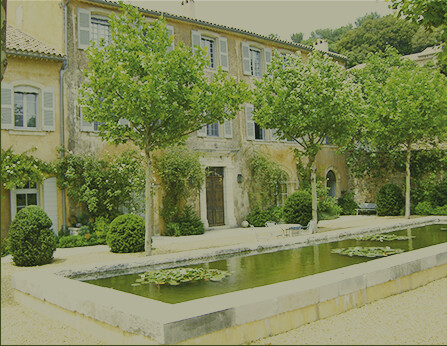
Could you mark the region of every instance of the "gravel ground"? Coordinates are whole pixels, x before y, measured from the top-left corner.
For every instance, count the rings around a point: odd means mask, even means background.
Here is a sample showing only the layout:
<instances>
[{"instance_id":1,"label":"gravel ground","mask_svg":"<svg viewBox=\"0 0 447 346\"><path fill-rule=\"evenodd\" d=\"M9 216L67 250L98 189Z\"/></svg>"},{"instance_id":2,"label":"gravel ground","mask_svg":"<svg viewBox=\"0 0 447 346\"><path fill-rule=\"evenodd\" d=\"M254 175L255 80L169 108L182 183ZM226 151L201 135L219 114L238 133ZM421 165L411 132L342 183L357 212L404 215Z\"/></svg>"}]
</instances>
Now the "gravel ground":
<instances>
[{"instance_id":1,"label":"gravel ground","mask_svg":"<svg viewBox=\"0 0 447 346\"><path fill-rule=\"evenodd\" d=\"M383 299L350 311L305 325L285 333L256 341L251 344L411 344L447 344L447 278L443 278L411 291ZM11 283L11 275L15 272L25 270L39 270L39 267L25 268L15 266L8 257L1 259L1 345L60 345L64 344L79 345L97 345L106 344L104 340L82 333L50 316L41 314L16 303L13 298ZM55 262L46 266L61 266L112 261L122 258L140 257L144 254L111 254L107 246L96 246L88 248L58 249L55 253ZM206 242L202 242L199 247L217 246L211 237ZM361 218L345 218L345 226L347 220L352 226ZM172 252L169 248L164 249L160 247L153 254ZM367 220L370 225L373 218Z\"/></svg>"}]
</instances>

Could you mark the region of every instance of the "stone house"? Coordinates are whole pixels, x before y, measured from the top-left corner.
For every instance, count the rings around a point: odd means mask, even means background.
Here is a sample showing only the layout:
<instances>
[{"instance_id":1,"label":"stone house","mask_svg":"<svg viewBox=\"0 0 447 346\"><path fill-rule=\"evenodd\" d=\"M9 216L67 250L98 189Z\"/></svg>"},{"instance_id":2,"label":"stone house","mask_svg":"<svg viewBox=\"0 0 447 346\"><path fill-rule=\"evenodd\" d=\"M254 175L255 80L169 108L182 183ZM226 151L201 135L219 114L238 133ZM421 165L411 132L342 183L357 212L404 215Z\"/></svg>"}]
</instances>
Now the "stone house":
<instances>
[{"instance_id":1,"label":"stone house","mask_svg":"<svg viewBox=\"0 0 447 346\"><path fill-rule=\"evenodd\" d=\"M60 59L57 64L53 61L55 72L54 82L58 83L61 75L62 105L59 112L59 85L55 84L55 131L37 138L45 143L38 146L43 159L52 160L48 153L56 153L56 147L62 144L69 150L77 154L89 152L99 156L107 152L114 154L132 146L132 144L115 147L101 141L97 133L98 124L85 122L82 118L82 111L77 103L78 91L83 79L82 70L86 68L88 63L85 51L91 41L107 40L111 38L108 22L108 14L119 11L117 3L105 0L72 0L45 2L49 10L35 8L31 16L29 10L30 2L17 0L8 3L8 22L12 27L19 28L47 45L64 52L57 55ZM291 142L277 140L274 131L260 128L252 119L253 105L245 104L234 120L209 125L190 135L186 143L188 148L200 154L201 163L211 172L198 199L197 210L206 227L233 227L239 225L250 211L249 198L250 170L247 158L253 150L269 153L274 161L278 162L288 174L288 180L284 182L279 204L298 187L297 162L292 150L297 145ZM325 45L312 47L271 38L247 31L180 16L164 13L170 34L174 36L174 45L181 41L190 46L199 45L208 49L210 64L205 73L212 75L218 66L239 80L244 80L253 88L255 79L261 77L272 57L272 51L276 50L282 54L300 54L304 58L315 49L323 50L341 65L345 65L346 57L327 51ZM335 153L336 147L328 142L317 156L317 170L320 175L327 178L331 195L337 197L348 188L347 168L344 157ZM62 192L58 190L57 209L59 229L68 224L69 217L78 211ZM28 136L20 135L16 129L6 129L3 125L3 104L2 100L2 135L8 134L8 145L2 141L2 148L12 145L16 151L22 152L26 148L19 145L22 139L31 139L29 145L38 143ZM154 197L154 234L163 233L163 223L159 216L162 192L159 188ZM10 84L19 77L13 67L14 59L10 58L4 81ZM150 23L163 13L139 8ZM7 203L2 201L2 219L8 219L2 225L2 231L7 228L13 212L3 211ZM46 18L48 12L53 14L47 21L42 22L41 18ZM11 200L6 190L1 193ZM56 139L50 142L51 133ZM30 64L38 62L30 59ZM62 211L62 198L65 204ZM45 73L46 79L51 74Z\"/></svg>"}]
</instances>

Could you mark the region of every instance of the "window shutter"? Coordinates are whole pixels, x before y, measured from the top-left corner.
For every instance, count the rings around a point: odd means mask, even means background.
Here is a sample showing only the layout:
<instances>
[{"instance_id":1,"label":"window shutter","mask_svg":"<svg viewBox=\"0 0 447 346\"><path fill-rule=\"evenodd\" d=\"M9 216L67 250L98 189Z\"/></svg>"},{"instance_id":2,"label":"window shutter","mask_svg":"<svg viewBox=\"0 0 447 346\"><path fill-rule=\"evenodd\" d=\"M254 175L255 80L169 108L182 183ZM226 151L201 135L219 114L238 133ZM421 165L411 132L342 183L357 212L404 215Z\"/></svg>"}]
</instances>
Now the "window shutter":
<instances>
[{"instance_id":1,"label":"window shutter","mask_svg":"<svg viewBox=\"0 0 447 346\"><path fill-rule=\"evenodd\" d=\"M130 126L130 121L124 118L120 118L118 124L121 125L125 125Z\"/></svg>"},{"instance_id":2,"label":"window shutter","mask_svg":"<svg viewBox=\"0 0 447 346\"><path fill-rule=\"evenodd\" d=\"M77 13L78 36L78 48L80 49L84 49L88 48L90 39L90 26L91 20L90 11L80 8L78 8Z\"/></svg>"},{"instance_id":3,"label":"window shutter","mask_svg":"<svg viewBox=\"0 0 447 346\"><path fill-rule=\"evenodd\" d=\"M253 105L249 104L246 104L245 107L246 121L246 125L247 139L250 140L254 140L255 138L255 124L252 117L252 113L254 109Z\"/></svg>"},{"instance_id":4,"label":"window shutter","mask_svg":"<svg viewBox=\"0 0 447 346\"><path fill-rule=\"evenodd\" d=\"M246 75L251 75L250 66L250 57L249 46L247 43L243 42L241 43L242 51L242 56L243 74Z\"/></svg>"},{"instance_id":5,"label":"window shutter","mask_svg":"<svg viewBox=\"0 0 447 346\"><path fill-rule=\"evenodd\" d=\"M206 125L201 128L202 129L197 130L197 136L200 137L206 137L207 135L207 125Z\"/></svg>"},{"instance_id":6,"label":"window shutter","mask_svg":"<svg viewBox=\"0 0 447 346\"><path fill-rule=\"evenodd\" d=\"M274 141L278 139L277 133L277 129L271 129L271 140Z\"/></svg>"},{"instance_id":7,"label":"window shutter","mask_svg":"<svg viewBox=\"0 0 447 346\"><path fill-rule=\"evenodd\" d=\"M168 32L170 36L174 36L174 27L170 25L167 25ZM172 43L167 49L168 52L174 50L174 37Z\"/></svg>"},{"instance_id":8,"label":"window shutter","mask_svg":"<svg viewBox=\"0 0 447 346\"><path fill-rule=\"evenodd\" d=\"M228 50L228 46L227 39L226 37L219 37L219 41L220 59L220 64L222 68L222 70L227 71L229 71Z\"/></svg>"},{"instance_id":9,"label":"window shutter","mask_svg":"<svg viewBox=\"0 0 447 346\"><path fill-rule=\"evenodd\" d=\"M43 88L42 93L42 127L41 127L43 131L55 131L55 121L54 92L54 88L48 87L50 88Z\"/></svg>"},{"instance_id":10,"label":"window shutter","mask_svg":"<svg viewBox=\"0 0 447 346\"><path fill-rule=\"evenodd\" d=\"M52 228L53 232L57 235L59 230L58 225L58 213L57 194L56 179L54 176L43 181L43 208L53 223Z\"/></svg>"},{"instance_id":11,"label":"window shutter","mask_svg":"<svg viewBox=\"0 0 447 346\"><path fill-rule=\"evenodd\" d=\"M224 121L224 138L233 138L232 120L230 119Z\"/></svg>"},{"instance_id":12,"label":"window shutter","mask_svg":"<svg viewBox=\"0 0 447 346\"><path fill-rule=\"evenodd\" d=\"M94 124L87 121L84 121L82 113L83 107L80 106L79 109L80 117L81 127L81 131L94 131Z\"/></svg>"},{"instance_id":13,"label":"window shutter","mask_svg":"<svg viewBox=\"0 0 447 346\"><path fill-rule=\"evenodd\" d=\"M192 43L193 53L194 55L197 51L199 46L200 48L201 44L201 34L197 31L191 30L191 39Z\"/></svg>"},{"instance_id":14,"label":"window shutter","mask_svg":"<svg viewBox=\"0 0 447 346\"><path fill-rule=\"evenodd\" d=\"M267 71L267 65L271 63L272 59L272 50L268 48L266 48L265 50L264 48L265 62L265 71Z\"/></svg>"},{"instance_id":15,"label":"window shutter","mask_svg":"<svg viewBox=\"0 0 447 346\"><path fill-rule=\"evenodd\" d=\"M1 85L1 129L14 129L13 95L13 89L11 85L2 82Z\"/></svg>"}]
</instances>

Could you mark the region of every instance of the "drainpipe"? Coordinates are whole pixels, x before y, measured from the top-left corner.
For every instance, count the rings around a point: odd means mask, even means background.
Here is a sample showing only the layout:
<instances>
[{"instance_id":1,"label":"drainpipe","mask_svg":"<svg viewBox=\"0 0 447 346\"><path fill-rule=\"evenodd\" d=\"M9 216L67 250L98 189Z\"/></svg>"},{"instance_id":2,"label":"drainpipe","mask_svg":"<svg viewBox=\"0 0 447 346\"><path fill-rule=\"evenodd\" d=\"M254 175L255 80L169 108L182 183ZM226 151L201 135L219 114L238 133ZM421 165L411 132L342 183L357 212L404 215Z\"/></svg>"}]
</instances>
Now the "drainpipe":
<instances>
[{"instance_id":1,"label":"drainpipe","mask_svg":"<svg viewBox=\"0 0 447 346\"><path fill-rule=\"evenodd\" d=\"M70 0L66 0L64 4L64 58L62 66L60 72L60 142L61 146L64 146L64 89L63 76L65 72L68 65L68 61L67 54L68 50L67 45L68 34L67 23L67 7ZM65 189L62 190L62 207L63 223L62 228L64 232L66 229L66 202L65 197L66 199ZM64 155L64 151L61 151L61 157L65 156Z\"/></svg>"}]
</instances>

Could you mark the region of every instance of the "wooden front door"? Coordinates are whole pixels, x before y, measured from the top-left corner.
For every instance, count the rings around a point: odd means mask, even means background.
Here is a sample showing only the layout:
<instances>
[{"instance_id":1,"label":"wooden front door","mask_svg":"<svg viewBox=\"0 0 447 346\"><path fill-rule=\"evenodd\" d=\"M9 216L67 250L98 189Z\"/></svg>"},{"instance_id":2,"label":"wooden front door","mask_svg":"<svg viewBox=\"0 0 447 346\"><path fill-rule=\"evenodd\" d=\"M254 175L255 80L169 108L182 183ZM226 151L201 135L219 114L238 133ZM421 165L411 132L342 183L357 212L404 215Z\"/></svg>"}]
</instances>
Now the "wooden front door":
<instances>
[{"instance_id":1,"label":"wooden front door","mask_svg":"<svg viewBox=\"0 0 447 346\"><path fill-rule=\"evenodd\" d=\"M208 219L209 226L220 226L225 224L224 211L223 179L223 167L210 167L207 169L206 186L207 219Z\"/></svg>"}]
</instances>

